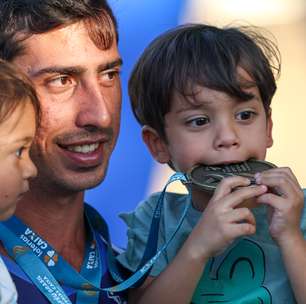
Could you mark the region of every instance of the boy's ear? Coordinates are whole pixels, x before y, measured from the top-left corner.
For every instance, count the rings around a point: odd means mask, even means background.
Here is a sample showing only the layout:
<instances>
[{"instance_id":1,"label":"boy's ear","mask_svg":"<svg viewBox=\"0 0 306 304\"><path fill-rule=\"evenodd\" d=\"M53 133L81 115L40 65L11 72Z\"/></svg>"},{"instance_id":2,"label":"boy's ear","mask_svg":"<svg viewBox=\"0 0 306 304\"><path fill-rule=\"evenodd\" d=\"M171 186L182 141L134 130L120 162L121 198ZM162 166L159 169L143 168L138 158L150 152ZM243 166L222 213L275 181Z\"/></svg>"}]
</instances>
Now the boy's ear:
<instances>
[{"instance_id":1,"label":"boy's ear","mask_svg":"<svg viewBox=\"0 0 306 304\"><path fill-rule=\"evenodd\" d=\"M167 146L165 142L157 132L157 131L149 126L145 125L142 129L142 137L150 152L154 159L160 163L167 163L170 161L170 157Z\"/></svg>"},{"instance_id":2,"label":"boy's ear","mask_svg":"<svg viewBox=\"0 0 306 304\"><path fill-rule=\"evenodd\" d=\"M267 125L266 129L267 143L267 148L268 148L272 147L273 143L272 130L273 126L272 115L272 109L270 108L268 113L267 116Z\"/></svg>"}]
</instances>

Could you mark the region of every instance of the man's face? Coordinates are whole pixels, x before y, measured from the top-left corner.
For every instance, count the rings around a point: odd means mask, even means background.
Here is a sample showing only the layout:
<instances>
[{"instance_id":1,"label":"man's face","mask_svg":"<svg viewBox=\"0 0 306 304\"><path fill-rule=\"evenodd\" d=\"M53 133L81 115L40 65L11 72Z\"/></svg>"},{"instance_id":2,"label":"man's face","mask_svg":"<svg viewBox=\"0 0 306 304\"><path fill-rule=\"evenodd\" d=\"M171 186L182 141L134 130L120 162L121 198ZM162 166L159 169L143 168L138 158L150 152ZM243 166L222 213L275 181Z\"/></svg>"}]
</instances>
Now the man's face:
<instances>
[{"instance_id":1,"label":"man's face","mask_svg":"<svg viewBox=\"0 0 306 304\"><path fill-rule=\"evenodd\" d=\"M81 191L99 184L104 177L119 131L121 103L121 86L119 76L121 62L116 43L107 50L101 50L92 42L83 23L77 23L42 34L33 35L24 42L25 48L25 54L13 60L22 70L28 74L34 83L41 102L42 114L41 123L34 142L32 152L32 158L38 169L38 185L50 188L50 184L58 190L71 192Z\"/></svg>"}]
</instances>

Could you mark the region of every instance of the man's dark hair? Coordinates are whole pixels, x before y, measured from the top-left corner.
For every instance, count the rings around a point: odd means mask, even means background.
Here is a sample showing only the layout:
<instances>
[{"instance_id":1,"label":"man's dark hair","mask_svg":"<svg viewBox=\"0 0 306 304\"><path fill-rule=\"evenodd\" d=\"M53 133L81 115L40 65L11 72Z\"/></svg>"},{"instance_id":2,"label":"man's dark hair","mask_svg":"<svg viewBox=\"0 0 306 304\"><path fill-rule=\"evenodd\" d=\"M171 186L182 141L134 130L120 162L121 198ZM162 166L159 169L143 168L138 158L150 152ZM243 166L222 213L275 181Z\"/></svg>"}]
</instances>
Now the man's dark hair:
<instances>
[{"instance_id":1,"label":"man's dark hair","mask_svg":"<svg viewBox=\"0 0 306 304\"><path fill-rule=\"evenodd\" d=\"M247 27L228 27L222 28L201 24L186 24L166 32L151 42L137 62L132 72L129 82L129 93L134 114L140 125L148 125L155 129L165 139L164 117L170 110L172 98L175 92L181 94L189 100L195 96L195 86L205 87L225 93L243 101L251 99L252 95L245 92L245 88L257 86L261 96L266 113L270 111L270 104L276 89L275 77L280 73L280 58L277 46L270 40L262 35L255 28ZM237 73L237 68L241 68L251 77L252 81L241 78L241 74Z\"/></svg>"},{"instance_id":2,"label":"man's dark hair","mask_svg":"<svg viewBox=\"0 0 306 304\"><path fill-rule=\"evenodd\" d=\"M23 53L23 41L32 35L44 33L62 26L65 26L83 21L90 37L97 47L101 49L106 49L110 48L114 40L118 40L117 22L106 0L0 0L0 58L10 61Z\"/></svg>"},{"instance_id":3,"label":"man's dark hair","mask_svg":"<svg viewBox=\"0 0 306 304\"><path fill-rule=\"evenodd\" d=\"M33 105L36 115L36 124L40 123L39 122L40 114L40 106L39 101L34 88L30 80L26 75L17 69L14 65L4 61L0 59L0 124L7 119L8 119L15 109L20 105L25 105L28 101Z\"/></svg>"}]
</instances>

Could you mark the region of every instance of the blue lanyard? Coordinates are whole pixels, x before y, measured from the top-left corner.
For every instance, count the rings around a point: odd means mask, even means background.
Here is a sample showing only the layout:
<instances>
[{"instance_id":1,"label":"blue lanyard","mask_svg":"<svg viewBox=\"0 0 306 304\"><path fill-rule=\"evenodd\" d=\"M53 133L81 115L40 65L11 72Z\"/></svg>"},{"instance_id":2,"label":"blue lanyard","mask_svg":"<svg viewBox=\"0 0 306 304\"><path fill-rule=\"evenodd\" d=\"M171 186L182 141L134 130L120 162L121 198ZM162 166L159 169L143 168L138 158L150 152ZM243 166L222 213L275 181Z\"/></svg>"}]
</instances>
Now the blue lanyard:
<instances>
[{"instance_id":1,"label":"blue lanyard","mask_svg":"<svg viewBox=\"0 0 306 304\"><path fill-rule=\"evenodd\" d=\"M122 275L118 267L113 253L107 224L97 211L86 203L85 206L85 213L89 229L89 234L86 243L85 256L80 274L73 268L43 239L18 219L15 216L0 224L0 238L3 242L5 248L9 254L20 266L33 282L48 299L52 303L72 303L65 294L58 282L71 287L77 290L77 304L98 303L100 291L115 292L119 292L134 286L145 279L154 263L167 247L180 227L185 217L190 205L186 205L185 209L176 229L173 234L158 252L157 249L159 225L165 192L168 185L173 182L179 180L183 182L187 182L185 175L181 173L176 173L168 181L159 198L158 202L154 211L147 244L144 254L137 270L132 276L127 279ZM97 240L96 233L99 233L105 240L107 247L108 270L118 285L106 288L100 288L102 272L102 265L97 244Z\"/></svg>"},{"instance_id":2,"label":"blue lanyard","mask_svg":"<svg viewBox=\"0 0 306 304\"><path fill-rule=\"evenodd\" d=\"M31 279L37 287L48 299L51 303L66 304L71 304L71 302L61 287L58 283L54 278L50 272L44 265L29 248L30 247L24 246L23 242L15 237L15 236L5 225L1 225L0 234L1 239L5 245L5 247L8 251L10 255L18 264L23 266L23 269ZM39 268L39 273L35 270ZM8 250L9 247L12 250Z\"/></svg>"},{"instance_id":3,"label":"blue lanyard","mask_svg":"<svg viewBox=\"0 0 306 304\"><path fill-rule=\"evenodd\" d=\"M102 264L100 259L96 236L94 231L89 226L89 236L86 243L85 256L80 274L73 268L43 239L18 219L13 217L7 221L0 224L0 237L3 242L5 248L10 255L30 278L33 283L38 287L51 303L71 303L58 282L78 290L76 304L98 303L99 297L100 285L102 274ZM64 300L55 299L54 293L61 296ZM46 282L51 286L54 292L48 292L48 285ZM17 257L15 253L17 248L22 248ZM46 281L38 280L42 275Z\"/></svg>"},{"instance_id":4,"label":"blue lanyard","mask_svg":"<svg viewBox=\"0 0 306 304\"><path fill-rule=\"evenodd\" d=\"M88 217L86 213L85 213L89 227L88 232L89 230L90 237L87 239L85 247L85 258L81 270L81 275L89 281L95 286L100 287L101 283L102 271L102 263L99 252L98 247L98 242L97 244L98 237L95 237L95 232ZM98 303L99 299L99 291L95 291L93 290L89 291L83 290L78 290L77 292L76 303L85 304Z\"/></svg>"},{"instance_id":5,"label":"blue lanyard","mask_svg":"<svg viewBox=\"0 0 306 304\"><path fill-rule=\"evenodd\" d=\"M108 263L109 271L116 282L120 283L115 286L106 289L112 292L119 292L127 289L131 287L135 287L141 284L149 274L149 271L159 257L166 249L174 237L181 226L185 218L189 208L191 204L186 204L185 208L181 217L175 230L166 243L157 251L159 226L164 199L165 194L167 188L169 184L176 181L180 181L184 184L187 185L189 182L186 176L182 172L177 172L170 177L159 197L157 204L153 213L153 215L146 247L141 261L135 273L127 279L124 280L120 274L117 270L115 259L112 255L108 256ZM106 231L104 235L106 239L109 247L111 244L108 231ZM111 247L109 251L110 253Z\"/></svg>"}]
</instances>

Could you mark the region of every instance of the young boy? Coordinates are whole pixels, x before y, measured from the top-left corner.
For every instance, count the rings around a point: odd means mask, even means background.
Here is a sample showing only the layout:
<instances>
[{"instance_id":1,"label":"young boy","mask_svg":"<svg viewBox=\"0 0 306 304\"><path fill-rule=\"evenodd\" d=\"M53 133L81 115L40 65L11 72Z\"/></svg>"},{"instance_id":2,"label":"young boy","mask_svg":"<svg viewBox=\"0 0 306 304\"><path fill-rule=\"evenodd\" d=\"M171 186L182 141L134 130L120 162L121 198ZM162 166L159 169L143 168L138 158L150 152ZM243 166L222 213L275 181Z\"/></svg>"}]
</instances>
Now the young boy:
<instances>
[{"instance_id":1,"label":"young boy","mask_svg":"<svg viewBox=\"0 0 306 304\"><path fill-rule=\"evenodd\" d=\"M30 147L35 134L36 124L38 122L39 104L36 94L31 84L24 75L16 71L12 65L0 60L0 169L0 220L4 220L11 216L14 212L18 201L21 197L29 188L29 179L36 176L37 172L35 165L31 161L29 154ZM0 261L0 304L11 304L17 302L17 295L15 287L1 258Z\"/></svg>"},{"instance_id":2,"label":"young boy","mask_svg":"<svg viewBox=\"0 0 306 304\"><path fill-rule=\"evenodd\" d=\"M159 248L168 241L176 229L186 204L191 204L183 223L172 241L153 266L149 276L141 287L130 292L130 301L142 303L287 303L306 303L306 244L304 239L306 220L303 212L304 196L296 178L289 168L272 168L255 175L255 186L246 177L236 176L224 178L213 193L201 190L193 186L189 188L191 196L167 192L164 199L159 232ZM272 146L272 121L270 104L276 89L275 78L281 69L277 47L268 39L249 28L217 28L213 26L198 24L180 26L158 37L146 49L133 70L129 84L129 90L133 111L142 128L143 139L154 158L160 163L168 164L176 171L187 172L196 165L223 165L246 161L250 159L265 160L266 149ZM134 212L122 216L129 227L127 251L118 258L123 265L134 271L142 257L148 236L153 212L159 197L159 192L141 203ZM257 208L246 208L241 204L250 199Z\"/></svg>"}]
</instances>

